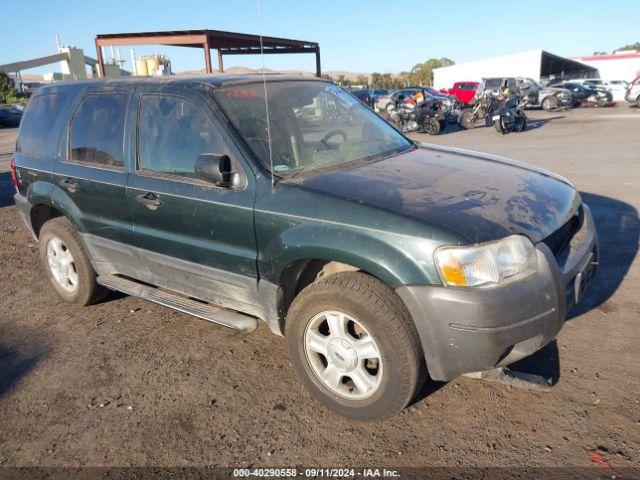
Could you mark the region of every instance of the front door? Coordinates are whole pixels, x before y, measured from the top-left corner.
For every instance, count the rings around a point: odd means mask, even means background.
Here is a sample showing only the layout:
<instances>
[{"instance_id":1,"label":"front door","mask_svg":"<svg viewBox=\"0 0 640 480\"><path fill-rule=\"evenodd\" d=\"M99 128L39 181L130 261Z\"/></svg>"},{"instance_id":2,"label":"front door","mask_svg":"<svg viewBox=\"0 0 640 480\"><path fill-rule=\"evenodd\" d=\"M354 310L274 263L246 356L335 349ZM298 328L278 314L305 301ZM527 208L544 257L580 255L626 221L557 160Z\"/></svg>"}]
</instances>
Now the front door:
<instances>
[{"instance_id":1,"label":"front door","mask_svg":"<svg viewBox=\"0 0 640 480\"><path fill-rule=\"evenodd\" d=\"M249 313L256 313L257 289L256 247L253 223L254 182L250 170L243 168L239 153L223 140L221 127L207 103L206 97L185 91L178 94L140 90L136 93L138 106L137 121L136 166L128 181L128 203L134 225L134 243L145 266L148 282L224 306ZM198 156L205 153L224 154L231 156L234 168L243 179L240 186L229 188L218 187L197 177L193 169Z\"/></svg>"}]
</instances>

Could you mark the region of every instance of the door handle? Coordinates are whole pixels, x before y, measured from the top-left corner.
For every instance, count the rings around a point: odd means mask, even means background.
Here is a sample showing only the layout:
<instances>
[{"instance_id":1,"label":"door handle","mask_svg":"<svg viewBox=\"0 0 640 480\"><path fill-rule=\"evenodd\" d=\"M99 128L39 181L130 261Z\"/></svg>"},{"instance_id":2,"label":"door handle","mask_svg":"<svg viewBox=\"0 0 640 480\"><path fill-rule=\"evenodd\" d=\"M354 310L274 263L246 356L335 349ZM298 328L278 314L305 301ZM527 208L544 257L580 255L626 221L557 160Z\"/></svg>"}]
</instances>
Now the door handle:
<instances>
[{"instance_id":1,"label":"door handle","mask_svg":"<svg viewBox=\"0 0 640 480\"><path fill-rule=\"evenodd\" d=\"M64 179L58 182L61 187L66 189L70 192L75 192L79 189L77 185L73 180L69 179Z\"/></svg>"},{"instance_id":2,"label":"door handle","mask_svg":"<svg viewBox=\"0 0 640 480\"><path fill-rule=\"evenodd\" d=\"M162 202L157 195L149 191L148 193L136 196L136 201L144 205L149 209L154 210L161 206Z\"/></svg>"}]
</instances>

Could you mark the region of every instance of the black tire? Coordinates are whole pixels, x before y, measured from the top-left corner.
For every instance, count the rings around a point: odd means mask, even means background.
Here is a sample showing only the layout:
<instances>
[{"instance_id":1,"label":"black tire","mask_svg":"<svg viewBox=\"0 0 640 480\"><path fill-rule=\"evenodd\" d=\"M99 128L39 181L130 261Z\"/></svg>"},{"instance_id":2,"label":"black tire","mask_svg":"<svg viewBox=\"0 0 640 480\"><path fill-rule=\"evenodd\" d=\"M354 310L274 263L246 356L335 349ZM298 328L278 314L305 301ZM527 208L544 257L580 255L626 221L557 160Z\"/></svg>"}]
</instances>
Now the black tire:
<instances>
[{"instance_id":1,"label":"black tire","mask_svg":"<svg viewBox=\"0 0 640 480\"><path fill-rule=\"evenodd\" d=\"M636 98L635 105L638 108L640 108L640 95Z\"/></svg>"},{"instance_id":2,"label":"black tire","mask_svg":"<svg viewBox=\"0 0 640 480\"><path fill-rule=\"evenodd\" d=\"M547 97L543 100L542 105L543 110L547 111L552 110L556 108L558 108L559 103L558 98L554 95L552 95Z\"/></svg>"},{"instance_id":3,"label":"black tire","mask_svg":"<svg viewBox=\"0 0 640 480\"><path fill-rule=\"evenodd\" d=\"M429 118L424 121L422 131L430 135L438 135L442 128L442 123L435 118Z\"/></svg>"},{"instance_id":4,"label":"black tire","mask_svg":"<svg viewBox=\"0 0 640 480\"><path fill-rule=\"evenodd\" d=\"M503 123L501 119L500 119L493 121L496 131L502 135L508 133L505 129Z\"/></svg>"},{"instance_id":5,"label":"black tire","mask_svg":"<svg viewBox=\"0 0 640 480\"><path fill-rule=\"evenodd\" d=\"M527 125L527 118L525 114L523 112L522 117L518 122L517 130L518 132L522 132L526 129Z\"/></svg>"},{"instance_id":6,"label":"black tire","mask_svg":"<svg viewBox=\"0 0 640 480\"><path fill-rule=\"evenodd\" d=\"M311 394L329 408L346 417L363 421L379 420L393 416L407 406L426 379L422 349L412 319L401 301L389 287L377 279L361 272L342 272L320 278L300 292L293 302L289 311L285 328L288 351L295 370ZM312 368L305 352L305 332L314 317L323 311L340 311L358 320L373 337L380 348L383 371L379 386L370 397L362 399L347 399L331 391L319 378Z\"/></svg>"},{"instance_id":7,"label":"black tire","mask_svg":"<svg viewBox=\"0 0 640 480\"><path fill-rule=\"evenodd\" d=\"M462 128L467 129L474 128L477 121L477 118L474 112L470 111L464 112L460 115L458 122Z\"/></svg>"},{"instance_id":8,"label":"black tire","mask_svg":"<svg viewBox=\"0 0 640 480\"><path fill-rule=\"evenodd\" d=\"M59 297L66 302L82 305L88 305L98 301L106 295L107 290L96 283L96 275L85 249L73 225L64 217L58 217L45 223L40 232L39 242L40 260L50 282ZM66 291L56 280L49 265L47 255L47 249L50 241L55 238L60 239L73 258L73 263L71 267L77 274L77 285L74 291Z\"/></svg>"}]
</instances>

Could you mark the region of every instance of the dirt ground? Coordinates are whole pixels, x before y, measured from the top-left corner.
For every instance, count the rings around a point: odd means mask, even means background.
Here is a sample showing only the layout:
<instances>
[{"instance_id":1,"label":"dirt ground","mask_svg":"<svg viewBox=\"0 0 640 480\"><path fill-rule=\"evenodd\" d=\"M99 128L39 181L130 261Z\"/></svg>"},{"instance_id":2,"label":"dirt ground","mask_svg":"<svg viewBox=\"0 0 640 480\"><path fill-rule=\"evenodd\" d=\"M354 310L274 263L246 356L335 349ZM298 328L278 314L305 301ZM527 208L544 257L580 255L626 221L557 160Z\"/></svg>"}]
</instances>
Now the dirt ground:
<instances>
[{"instance_id":1,"label":"dirt ground","mask_svg":"<svg viewBox=\"0 0 640 480\"><path fill-rule=\"evenodd\" d=\"M37 246L20 223L12 201L7 155L0 159L0 466L267 466L515 466L590 467L596 459L616 469L640 465L640 273L638 255L640 192L640 112L622 105L610 109L557 112L528 112L533 121L526 132L501 136L492 128L447 132L436 137L416 136L422 141L445 144L507 156L553 170L575 182L593 211L601 241L601 266L585 302L574 311L556 341L516 367L552 378L555 386L544 392L517 389L498 383L462 378L446 384L429 384L422 399L395 418L381 423L354 423L327 410L309 396L295 376L287 358L284 340L271 334L263 324L252 334L240 334L145 301L114 294L101 304L83 308L62 303L48 285L37 259ZM12 151L16 130L0 130L0 153Z\"/></svg>"}]
</instances>

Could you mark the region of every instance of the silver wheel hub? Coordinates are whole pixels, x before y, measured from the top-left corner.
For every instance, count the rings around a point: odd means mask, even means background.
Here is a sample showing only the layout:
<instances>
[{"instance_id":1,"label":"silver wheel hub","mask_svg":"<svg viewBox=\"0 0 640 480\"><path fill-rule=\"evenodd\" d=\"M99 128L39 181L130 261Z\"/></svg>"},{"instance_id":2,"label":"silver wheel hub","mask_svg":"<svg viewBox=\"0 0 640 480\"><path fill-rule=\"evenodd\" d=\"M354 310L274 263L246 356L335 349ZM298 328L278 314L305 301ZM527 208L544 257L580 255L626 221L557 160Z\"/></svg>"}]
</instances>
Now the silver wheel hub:
<instances>
[{"instance_id":1,"label":"silver wheel hub","mask_svg":"<svg viewBox=\"0 0 640 480\"><path fill-rule=\"evenodd\" d=\"M338 396L351 400L363 399L371 396L377 391L381 384L383 372L383 365L381 352L375 339L358 320L340 311L324 311L314 316L307 324L304 337L304 350L309 365L322 385Z\"/></svg>"},{"instance_id":2,"label":"silver wheel hub","mask_svg":"<svg viewBox=\"0 0 640 480\"><path fill-rule=\"evenodd\" d=\"M75 291L78 287L78 273L76 268L75 261L70 251L64 242L57 237L51 237L48 242L46 248L47 260L47 264L53 278L58 285L65 291L71 293Z\"/></svg>"}]
</instances>

